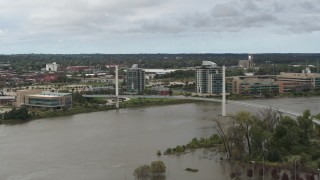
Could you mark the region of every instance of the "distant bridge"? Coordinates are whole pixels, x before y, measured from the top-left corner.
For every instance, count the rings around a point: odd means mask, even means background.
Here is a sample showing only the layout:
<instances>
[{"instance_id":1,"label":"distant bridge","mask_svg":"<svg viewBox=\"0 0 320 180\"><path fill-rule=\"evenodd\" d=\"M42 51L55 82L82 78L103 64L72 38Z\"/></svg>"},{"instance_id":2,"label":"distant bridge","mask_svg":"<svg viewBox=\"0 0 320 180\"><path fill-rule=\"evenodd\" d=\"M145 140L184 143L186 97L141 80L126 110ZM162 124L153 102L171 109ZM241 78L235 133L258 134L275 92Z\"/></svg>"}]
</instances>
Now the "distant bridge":
<instances>
[{"instance_id":1,"label":"distant bridge","mask_svg":"<svg viewBox=\"0 0 320 180\"><path fill-rule=\"evenodd\" d=\"M118 95L118 98L153 98L172 99L178 99L195 100L206 101L217 102L221 103L222 101L223 100L212 98L195 97L185 96L168 96L148 95ZM269 106L255 104L244 102L229 100L228 99L228 103L238 105L256 108L267 109L271 108L271 109L290 115L297 117L303 115L300 113L294 112L289 110L283 109L274 108ZM98 97L103 98L117 98L117 96L115 95L83 95L83 97L92 98ZM314 119L313 118L313 123L320 126L320 120Z\"/></svg>"}]
</instances>

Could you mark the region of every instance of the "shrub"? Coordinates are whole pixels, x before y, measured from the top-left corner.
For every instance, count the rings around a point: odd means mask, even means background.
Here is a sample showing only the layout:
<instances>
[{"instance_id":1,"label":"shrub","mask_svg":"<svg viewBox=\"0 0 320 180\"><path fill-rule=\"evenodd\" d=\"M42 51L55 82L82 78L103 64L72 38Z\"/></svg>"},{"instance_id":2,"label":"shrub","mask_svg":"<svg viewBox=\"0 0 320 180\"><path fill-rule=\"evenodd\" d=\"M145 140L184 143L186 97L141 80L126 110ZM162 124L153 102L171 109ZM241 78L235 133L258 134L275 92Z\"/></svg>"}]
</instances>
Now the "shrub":
<instances>
[{"instance_id":1,"label":"shrub","mask_svg":"<svg viewBox=\"0 0 320 180\"><path fill-rule=\"evenodd\" d=\"M272 162L276 162L281 160L281 157L279 151L272 149L267 153L267 159Z\"/></svg>"},{"instance_id":2,"label":"shrub","mask_svg":"<svg viewBox=\"0 0 320 180\"><path fill-rule=\"evenodd\" d=\"M143 165L135 169L133 175L138 179L146 179L150 177L151 173L151 169L149 165Z\"/></svg>"},{"instance_id":3,"label":"shrub","mask_svg":"<svg viewBox=\"0 0 320 180\"><path fill-rule=\"evenodd\" d=\"M150 167L151 169L151 173L154 175L160 175L166 172L166 167L163 161L156 161L152 162Z\"/></svg>"},{"instance_id":4,"label":"shrub","mask_svg":"<svg viewBox=\"0 0 320 180\"><path fill-rule=\"evenodd\" d=\"M171 154L172 153L172 149L170 148L168 148L165 152L165 154Z\"/></svg>"}]
</instances>

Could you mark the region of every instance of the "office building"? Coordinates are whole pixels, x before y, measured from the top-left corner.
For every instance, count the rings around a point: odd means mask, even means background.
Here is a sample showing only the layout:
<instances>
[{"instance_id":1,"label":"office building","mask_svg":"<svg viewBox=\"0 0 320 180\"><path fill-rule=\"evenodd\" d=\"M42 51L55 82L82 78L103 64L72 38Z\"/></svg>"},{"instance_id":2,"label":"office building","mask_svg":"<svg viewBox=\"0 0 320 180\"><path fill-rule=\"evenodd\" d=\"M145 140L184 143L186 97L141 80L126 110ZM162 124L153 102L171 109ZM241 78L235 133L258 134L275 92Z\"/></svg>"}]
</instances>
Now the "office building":
<instances>
[{"instance_id":1,"label":"office building","mask_svg":"<svg viewBox=\"0 0 320 180\"><path fill-rule=\"evenodd\" d=\"M280 75L277 76L277 80L280 84L280 85L284 92L304 92L314 90L319 91L320 89L320 74L318 73L311 73L309 70L308 72L304 71L303 73L289 73L281 72Z\"/></svg>"},{"instance_id":2,"label":"office building","mask_svg":"<svg viewBox=\"0 0 320 180\"><path fill-rule=\"evenodd\" d=\"M43 92L39 94L35 94L25 95L24 105L29 108L42 109L57 110L65 108L69 108L72 107L72 94L70 93L63 93L47 92Z\"/></svg>"},{"instance_id":3,"label":"office building","mask_svg":"<svg viewBox=\"0 0 320 180\"><path fill-rule=\"evenodd\" d=\"M240 76L228 77L227 80L227 90L230 94L247 95L260 95L268 93L275 94L277 94L282 93L280 89L280 86L278 82L276 82L276 76L270 75L256 75L252 76Z\"/></svg>"},{"instance_id":4,"label":"office building","mask_svg":"<svg viewBox=\"0 0 320 180\"><path fill-rule=\"evenodd\" d=\"M42 90L38 89L34 89L36 90L18 90L16 96L16 102L14 104L15 107L20 107L24 105L25 105L25 97L29 95L38 94L42 92Z\"/></svg>"},{"instance_id":5,"label":"office building","mask_svg":"<svg viewBox=\"0 0 320 180\"><path fill-rule=\"evenodd\" d=\"M139 69L137 64L134 64L132 67L127 70L127 93L130 94L139 94L143 93L145 86L145 73L144 69L140 68Z\"/></svg>"},{"instance_id":6,"label":"office building","mask_svg":"<svg viewBox=\"0 0 320 180\"><path fill-rule=\"evenodd\" d=\"M213 62L209 61L203 61L201 66L196 67L196 92L202 94L221 94L222 92L222 68L217 66L217 64Z\"/></svg>"}]
</instances>

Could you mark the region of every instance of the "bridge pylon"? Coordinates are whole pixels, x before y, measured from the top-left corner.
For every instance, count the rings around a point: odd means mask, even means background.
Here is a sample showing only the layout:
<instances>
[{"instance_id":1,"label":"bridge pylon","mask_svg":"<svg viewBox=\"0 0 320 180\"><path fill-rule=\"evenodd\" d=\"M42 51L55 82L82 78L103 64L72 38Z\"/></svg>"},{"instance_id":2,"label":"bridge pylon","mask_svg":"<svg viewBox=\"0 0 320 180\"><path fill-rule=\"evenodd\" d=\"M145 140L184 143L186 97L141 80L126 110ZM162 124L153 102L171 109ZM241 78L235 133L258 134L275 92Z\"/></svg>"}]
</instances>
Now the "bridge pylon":
<instances>
[{"instance_id":1,"label":"bridge pylon","mask_svg":"<svg viewBox=\"0 0 320 180\"><path fill-rule=\"evenodd\" d=\"M118 79L118 65L116 65L115 68L115 89L116 101L115 106L116 104L116 109L119 109L119 94Z\"/></svg>"}]
</instances>

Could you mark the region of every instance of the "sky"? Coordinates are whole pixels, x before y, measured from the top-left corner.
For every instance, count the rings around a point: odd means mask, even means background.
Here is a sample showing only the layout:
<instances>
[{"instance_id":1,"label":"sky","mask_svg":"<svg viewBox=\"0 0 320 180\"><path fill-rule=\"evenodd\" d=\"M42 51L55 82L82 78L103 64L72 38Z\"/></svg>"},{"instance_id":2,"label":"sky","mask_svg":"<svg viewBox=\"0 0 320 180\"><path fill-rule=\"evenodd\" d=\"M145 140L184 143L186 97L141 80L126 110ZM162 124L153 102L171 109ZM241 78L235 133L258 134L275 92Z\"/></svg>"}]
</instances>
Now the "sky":
<instances>
[{"instance_id":1,"label":"sky","mask_svg":"<svg viewBox=\"0 0 320 180\"><path fill-rule=\"evenodd\" d=\"M100 53L118 53L122 54L131 53L137 54L142 53L320 53L320 0L0 0L0 54L42 53L59 54Z\"/></svg>"}]
</instances>

